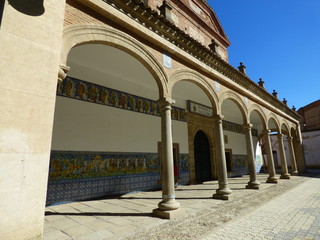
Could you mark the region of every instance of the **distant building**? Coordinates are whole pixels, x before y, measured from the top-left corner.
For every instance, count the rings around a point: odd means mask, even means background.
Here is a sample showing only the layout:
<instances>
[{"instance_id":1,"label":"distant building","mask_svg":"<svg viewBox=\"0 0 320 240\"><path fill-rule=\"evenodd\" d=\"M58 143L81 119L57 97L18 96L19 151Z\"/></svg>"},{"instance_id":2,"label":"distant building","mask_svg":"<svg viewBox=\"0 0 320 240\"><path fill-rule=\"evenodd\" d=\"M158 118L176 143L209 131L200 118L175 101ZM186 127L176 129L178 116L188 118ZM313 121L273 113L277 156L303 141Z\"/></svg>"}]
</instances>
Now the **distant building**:
<instances>
[{"instance_id":1,"label":"distant building","mask_svg":"<svg viewBox=\"0 0 320 240\"><path fill-rule=\"evenodd\" d=\"M305 106L300 108L297 112L301 115L300 123L301 127L301 132L313 131L320 130L320 100L315 101Z\"/></svg>"},{"instance_id":2,"label":"distant building","mask_svg":"<svg viewBox=\"0 0 320 240\"><path fill-rule=\"evenodd\" d=\"M260 165L264 154L268 163L268 183L277 183L269 133L277 133L282 167L281 178L290 178L290 174L305 171L298 114L277 98L277 93L270 94L265 89L262 80L257 84L246 75L246 67L242 64L236 69L228 63L228 48L230 43L215 13L205 0L54 0L24 1L8 0L1 4L0 11L0 162L0 238L5 240L16 239L42 239L45 205L65 201L73 201L162 188L161 200L153 214L167 218L181 206L175 198L175 179L184 184L192 184L217 179L220 187L207 193L210 197L227 200L232 192L228 186L228 177L250 173L250 179L245 188L259 189L256 172L256 159ZM293 163L292 172L287 171L287 158ZM288 140L289 154L284 152L284 140ZM263 153L258 149L261 140L265 142Z\"/></svg>"},{"instance_id":3,"label":"distant building","mask_svg":"<svg viewBox=\"0 0 320 240\"><path fill-rule=\"evenodd\" d=\"M303 143L304 154L307 167L310 168L320 168L320 100L318 100L305 106L299 109L298 112L302 117L300 121Z\"/></svg>"}]
</instances>

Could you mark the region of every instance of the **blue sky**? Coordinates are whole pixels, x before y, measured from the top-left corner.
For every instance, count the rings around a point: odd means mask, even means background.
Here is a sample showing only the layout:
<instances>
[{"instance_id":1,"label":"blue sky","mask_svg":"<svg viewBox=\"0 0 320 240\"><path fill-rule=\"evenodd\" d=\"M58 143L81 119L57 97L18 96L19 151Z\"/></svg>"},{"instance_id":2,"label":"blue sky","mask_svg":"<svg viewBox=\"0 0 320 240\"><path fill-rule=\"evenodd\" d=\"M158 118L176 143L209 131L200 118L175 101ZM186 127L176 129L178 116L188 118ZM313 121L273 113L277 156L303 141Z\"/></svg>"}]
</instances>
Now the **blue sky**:
<instances>
[{"instance_id":1,"label":"blue sky","mask_svg":"<svg viewBox=\"0 0 320 240\"><path fill-rule=\"evenodd\" d=\"M229 49L229 63L235 67L239 67L239 62L243 62L246 66L248 75L253 81L258 82L260 77L264 80L267 91L271 93L275 89L278 93L279 99L286 98L290 107L294 105L297 109L319 99L320 99L320 0L208 0L208 3L212 6L220 21L231 43Z\"/></svg>"}]
</instances>

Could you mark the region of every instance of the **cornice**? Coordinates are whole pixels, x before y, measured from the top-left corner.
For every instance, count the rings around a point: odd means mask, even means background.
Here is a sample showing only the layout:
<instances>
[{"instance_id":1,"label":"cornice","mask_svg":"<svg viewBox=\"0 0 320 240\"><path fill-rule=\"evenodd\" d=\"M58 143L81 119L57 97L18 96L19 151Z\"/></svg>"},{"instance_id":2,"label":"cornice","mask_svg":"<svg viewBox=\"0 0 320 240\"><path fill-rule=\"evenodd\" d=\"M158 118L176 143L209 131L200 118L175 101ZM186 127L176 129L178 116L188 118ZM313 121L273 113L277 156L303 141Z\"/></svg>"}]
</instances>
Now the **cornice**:
<instances>
[{"instance_id":1,"label":"cornice","mask_svg":"<svg viewBox=\"0 0 320 240\"><path fill-rule=\"evenodd\" d=\"M144 4L144 2L140 0L101 0L103 1L131 18L142 25L173 44L205 64L231 80L238 85L253 93L262 99L298 121L301 118L299 114L291 109L278 99L269 93L262 87L261 87L245 75L223 60L209 49L177 27L171 22L166 19L148 6Z\"/></svg>"}]
</instances>

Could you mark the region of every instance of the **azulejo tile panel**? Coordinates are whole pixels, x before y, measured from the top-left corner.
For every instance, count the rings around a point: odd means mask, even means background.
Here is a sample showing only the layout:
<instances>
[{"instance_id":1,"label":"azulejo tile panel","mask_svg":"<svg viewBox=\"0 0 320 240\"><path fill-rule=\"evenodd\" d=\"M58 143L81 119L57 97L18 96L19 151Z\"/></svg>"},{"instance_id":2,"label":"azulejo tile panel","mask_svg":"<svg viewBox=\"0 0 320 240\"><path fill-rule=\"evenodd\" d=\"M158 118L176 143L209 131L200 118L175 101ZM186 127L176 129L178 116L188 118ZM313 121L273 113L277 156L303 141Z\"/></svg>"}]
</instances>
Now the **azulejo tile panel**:
<instances>
[{"instance_id":1,"label":"azulejo tile panel","mask_svg":"<svg viewBox=\"0 0 320 240\"><path fill-rule=\"evenodd\" d=\"M157 153L128 153L106 152L89 152L67 151L52 151L51 154L50 160L49 179L53 180L56 179L61 179L97 177L130 174L152 173L159 172L159 161Z\"/></svg>"},{"instance_id":2,"label":"azulejo tile panel","mask_svg":"<svg viewBox=\"0 0 320 240\"><path fill-rule=\"evenodd\" d=\"M57 91L57 95L60 96L76 99L84 101L122 109L126 110L133 111L155 116L160 116L160 106L156 101L137 96L129 93L124 92L109 88L99 85L74 78L66 77L62 82L58 84ZM172 119L185 122L187 121L187 115L185 109L173 106L172 109Z\"/></svg>"},{"instance_id":3,"label":"azulejo tile panel","mask_svg":"<svg viewBox=\"0 0 320 240\"><path fill-rule=\"evenodd\" d=\"M248 172L247 155L234 154L236 155L232 155L232 163L233 161L232 173L228 174L230 176L236 176L241 175L248 174Z\"/></svg>"},{"instance_id":4,"label":"azulejo tile panel","mask_svg":"<svg viewBox=\"0 0 320 240\"><path fill-rule=\"evenodd\" d=\"M83 178L69 179L49 180L48 184L47 199L46 205L50 205L54 203L59 203L69 201L73 201L90 199L99 198L123 194L135 191L145 191L159 189L162 187L157 183L160 177L160 173L148 173L146 174L135 174L112 176L99 177Z\"/></svg>"},{"instance_id":5,"label":"azulejo tile panel","mask_svg":"<svg viewBox=\"0 0 320 240\"><path fill-rule=\"evenodd\" d=\"M52 151L51 155L47 197L47 205L59 202L80 200L96 198L127 193L134 191L139 191L154 190L162 187L157 183L160 178L159 158L157 153L136 153L114 152L93 152L71 151ZM180 183L187 183L189 178L189 158L188 154L179 154L179 173Z\"/></svg>"},{"instance_id":6,"label":"azulejo tile panel","mask_svg":"<svg viewBox=\"0 0 320 240\"><path fill-rule=\"evenodd\" d=\"M245 134L245 132L242 126L242 125L235 123L223 120L223 129L227 131L235 132L236 133ZM254 136L258 137L258 130L253 128L252 131L252 136Z\"/></svg>"}]
</instances>

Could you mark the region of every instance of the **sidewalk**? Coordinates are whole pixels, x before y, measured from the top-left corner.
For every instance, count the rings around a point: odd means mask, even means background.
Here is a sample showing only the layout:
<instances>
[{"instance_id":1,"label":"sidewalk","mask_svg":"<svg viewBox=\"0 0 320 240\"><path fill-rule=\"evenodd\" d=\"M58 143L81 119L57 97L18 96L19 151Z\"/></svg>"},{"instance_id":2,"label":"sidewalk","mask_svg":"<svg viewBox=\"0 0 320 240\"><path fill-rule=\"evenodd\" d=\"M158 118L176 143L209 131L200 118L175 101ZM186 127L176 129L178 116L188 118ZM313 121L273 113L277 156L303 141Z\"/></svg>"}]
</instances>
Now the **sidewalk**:
<instances>
[{"instance_id":1,"label":"sidewalk","mask_svg":"<svg viewBox=\"0 0 320 240\"><path fill-rule=\"evenodd\" d=\"M261 184L261 190L248 190L244 188L248 180L248 176L229 179L230 187L233 191L231 200L227 201L215 200L211 198L218 186L216 181L212 181L197 185L183 186L179 186L176 192L176 199L181 203L181 208L184 212L182 217L172 221L152 217L152 211L161 200L161 191L148 192L144 192L126 195L119 198L91 201L86 201L48 207L46 209L44 236L45 240L57 239L61 240L68 239L82 240L133 239L197 239L213 230L215 228L230 220L243 215L249 210L252 211L267 202L274 198L277 202L277 196L296 187L305 182L312 182L309 177L294 176L291 180L280 180L278 184L266 184L267 175L263 174L257 176ZM208 234L206 239L211 239Z\"/></svg>"},{"instance_id":2,"label":"sidewalk","mask_svg":"<svg viewBox=\"0 0 320 240\"><path fill-rule=\"evenodd\" d=\"M275 240L320 240L320 178L314 178L277 197L250 213L233 220L208 234L206 237L200 238L203 240L219 239L220 240L254 240L258 239Z\"/></svg>"}]
</instances>

